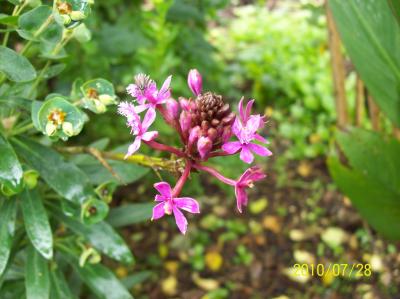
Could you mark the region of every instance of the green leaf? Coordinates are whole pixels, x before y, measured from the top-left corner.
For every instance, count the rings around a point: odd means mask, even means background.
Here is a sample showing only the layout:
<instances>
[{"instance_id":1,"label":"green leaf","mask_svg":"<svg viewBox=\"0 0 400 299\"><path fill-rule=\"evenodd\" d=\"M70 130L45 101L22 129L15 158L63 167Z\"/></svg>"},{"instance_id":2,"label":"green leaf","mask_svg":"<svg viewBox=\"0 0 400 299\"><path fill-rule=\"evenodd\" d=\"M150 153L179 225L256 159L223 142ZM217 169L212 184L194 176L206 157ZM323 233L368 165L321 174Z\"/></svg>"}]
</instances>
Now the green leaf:
<instances>
[{"instance_id":1,"label":"green leaf","mask_svg":"<svg viewBox=\"0 0 400 299\"><path fill-rule=\"evenodd\" d=\"M106 221L114 227L121 227L149 220L151 219L152 211L154 204L152 203L140 203L136 204L127 204L111 209L108 217Z\"/></svg>"},{"instance_id":2,"label":"green leaf","mask_svg":"<svg viewBox=\"0 0 400 299\"><path fill-rule=\"evenodd\" d=\"M359 1L328 0L331 8L342 39L350 57L362 79L371 93L374 99L383 112L395 123L400 127L400 29L386 1L369 0Z\"/></svg>"},{"instance_id":3,"label":"green leaf","mask_svg":"<svg viewBox=\"0 0 400 299\"><path fill-rule=\"evenodd\" d=\"M69 257L67 259L74 268L86 285L92 290L95 295L101 299L133 299L133 298L123 285L115 276L109 269L100 264L87 264L83 267L79 267L78 262L75 258Z\"/></svg>"},{"instance_id":4,"label":"green leaf","mask_svg":"<svg viewBox=\"0 0 400 299\"><path fill-rule=\"evenodd\" d=\"M49 274L47 262L31 245L27 250L27 258L25 272L26 299L48 299L49 295L50 287Z\"/></svg>"},{"instance_id":5,"label":"green leaf","mask_svg":"<svg viewBox=\"0 0 400 299\"><path fill-rule=\"evenodd\" d=\"M72 293L64 276L62 272L58 269L54 269L50 271L51 285L51 298L54 299L74 299L75 297Z\"/></svg>"},{"instance_id":6,"label":"green leaf","mask_svg":"<svg viewBox=\"0 0 400 299\"><path fill-rule=\"evenodd\" d=\"M129 248L115 230L106 222L101 222L88 226L70 217L65 216L63 213L53 206L52 207L52 211L54 215L75 233L82 236L98 250L104 254L116 260L130 265L134 261L133 256Z\"/></svg>"},{"instance_id":7,"label":"green leaf","mask_svg":"<svg viewBox=\"0 0 400 299\"><path fill-rule=\"evenodd\" d=\"M53 255L53 242L52 233L47 214L44 207L40 197L36 190L27 190L27 189L22 192L21 197L21 205L24 218L25 228L29 238L36 250L41 253L43 257L47 259L51 259Z\"/></svg>"},{"instance_id":8,"label":"green leaf","mask_svg":"<svg viewBox=\"0 0 400 299\"><path fill-rule=\"evenodd\" d=\"M354 205L373 227L385 236L392 239L400 239L400 223L398 220L400 216L400 143L396 140L392 138L386 138L377 133L354 128L345 133L338 133L337 139L340 146L348 160L352 170L340 164L337 159L331 158L329 162L330 171L336 183L343 192L350 197Z\"/></svg>"},{"instance_id":9,"label":"green leaf","mask_svg":"<svg viewBox=\"0 0 400 299\"><path fill-rule=\"evenodd\" d=\"M11 16L4 14L1 13L0 16L0 24L11 26L13 26L17 25L18 21L18 16Z\"/></svg>"},{"instance_id":10,"label":"green leaf","mask_svg":"<svg viewBox=\"0 0 400 299\"><path fill-rule=\"evenodd\" d=\"M48 68L47 69L44 73L42 78L46 80L52 78L58 75L65 69L66 65L67 64L62 63L58 63L60 64L53 65Z\"/></svg>"},{"instance_id":11,"label":"green leaf","mask_svg":"<svg viewBox=\"0 0 400 299\"><path fill-rule=\"evenodd\" d=\"M48 43L55 44L59 42L62 37L63 27L55 22L50 23L46 29L38 36L35 37L35 34L51 15L52 13L52 8L46 5L42 5L35 8L25 13L20 16L18 24L20 29L18 32L20 35L22 37L29 40L35 40L39 39Z\"/></svg>"},{"instance_id":12,"label":"green leaf","mask_svg":"<svg viewBox=\"0 0 400 299\"><path fill-rule=\"evenodd\" d=\"M34 68L28 59L12 50L3 46L0 46L0 72L3 72L10 81L19 82L25 82L30 81L36 78L36 72Z\"/></svg>"},{"instance_id":13,"label":"green leaf","mask_svg":"<svg viewBox=\"0 0 400 299\"><path fill-rule=\"evenodd\" d=\"M400 24L400 1L396 0L387 0L391 9L392 9L392 12L396 18L399 24Z\"/></svg>"},{"instance_id":14,"label":"green leaf","mask_svg":"<svg viewBox=\"0 0 400 299\"><path fill-rule=\"evenodd\" d=\"M16 208L16 204L14 199L7 200L3 200L3 201L0 207L0 220L1 218L0 225L0 277L6 268L10 255L11 248L15 230Z\"/></svg>"},{"instance_id":15,"label":"green leaf","mask_svg":"<svg viewBox=\"0 0 400 299\"><path fill-rule=\"evenodd\" d=\"M131 275L130 275L122 279L122 282L126 288L130 289L134 287L136 285L141 283L146 280L153 275L151 271L142 271Z\"/></svg>"},{"instance_id":16,"label":"green leaf","mask_svg":"<svg viewBox=\"0 0 400 299\"><path fill-rule=\"evenodd\" d=\"M22 183L23 173L22 168L14 151L12 147L4 137L0 133L0 183L4 184L8 188L15 192L20 191L22 187Z\"/></svg>"},{"instance_id":17,"label":"green leaf","mask_svg":"<svg viewBox=\"0 0 400 299\"><path fill-rule=\"evenodd\" d=\"M86 175L75 165L64 160L62 156L53 150L47 147L28 139L24 139L13 139L18 154L22 156L29 165L40 173L40 175L52 189L53 189L61 196L79 205L88 199L94 196L94 192Z\"/></svg>"}]
</instances>

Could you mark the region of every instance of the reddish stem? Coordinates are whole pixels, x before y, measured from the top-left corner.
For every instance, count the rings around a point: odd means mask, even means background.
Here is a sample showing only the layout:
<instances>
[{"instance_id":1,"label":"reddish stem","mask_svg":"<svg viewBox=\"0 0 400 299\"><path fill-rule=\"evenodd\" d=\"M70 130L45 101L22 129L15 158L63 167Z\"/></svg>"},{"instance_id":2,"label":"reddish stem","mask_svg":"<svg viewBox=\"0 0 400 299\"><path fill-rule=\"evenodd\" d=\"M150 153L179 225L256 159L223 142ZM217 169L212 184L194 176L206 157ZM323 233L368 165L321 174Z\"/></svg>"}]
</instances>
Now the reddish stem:
<instances>
[{"instance_id":1,"label":"reddish stem","mask_svg":"<svg viewBox=\"0 0 400 299\"><path fill-rule=\"evenodd\" d=\"M180 157L186 157L186 156L183 152L176 148L163 144L153 141L142 141L146 144L154 149L162 151L166 151L174 154Z\"/></svg>"},{"instance_id":2,"label":"reddish stem","mask_svg":"<svg viewBox=\"0 0 400 299\"><path fill-rule=\"evenodd\" d=\"M208 155L208 159L209 158L221 156L226 156L233 155L239 152L239 150L234 153L230 154L224 151L220 151L212 152Z\"/></svg>"},{"instance_id":3,"label":"reddish stem","mask_svg":"<svg viewBox=\"0 0 400 299\"><path fill-rule=\"evenodd\" d=\"M234 186L236 185L236 181L232 179L230 179L224 176L215 169L204 165L198 164L194 164L193 167L199 170L201 170L205 171L209 173L224 183Z\"/></svg>"},{"instance_id":4,"label":"reddish stem","mask_svg":"<svg viewBox=\"0 0 400 299\"><path fill-rule=\"evenodd\" d=\"M188 160L186 160L186 165L181 177L180 177L172 191L172 197L174 198L178 197L185 183L189 176L192 165L192 163Z\"/></svg>"}]
</instances>

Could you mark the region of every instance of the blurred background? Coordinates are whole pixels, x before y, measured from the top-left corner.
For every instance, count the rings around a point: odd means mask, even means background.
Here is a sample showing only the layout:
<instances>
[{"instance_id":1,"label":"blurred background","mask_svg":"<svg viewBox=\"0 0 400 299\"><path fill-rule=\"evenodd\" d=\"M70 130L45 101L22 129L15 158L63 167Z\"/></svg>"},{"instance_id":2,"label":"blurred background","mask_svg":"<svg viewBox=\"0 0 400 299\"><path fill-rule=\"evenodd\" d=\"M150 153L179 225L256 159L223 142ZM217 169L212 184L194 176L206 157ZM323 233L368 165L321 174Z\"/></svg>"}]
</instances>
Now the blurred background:
<instances>
[{"instance_id":1,"label":"blurred background","mask_svg":"<svg viewBox=\"0 0 400 299\"><path fill-rule=\"evenodd\" d=\"M183 191L201 201L202 215L190 218L187 236L180 235L171 217L154 222L149 221L154 193L151 183L158 179L158 173L138 166L135 183L120 187L114 196L113 204L118 212L112 212L109 221L120 228L137 259L134 266L128 267L109 264L137 298L207 298L400 298L400 257L396 245L380 238L361 218L348 199L339 193L327 170L326 157L334 147L333 136L339 120L335 106L335 89L330 47L325 5L323 0L276 0L262 1L240 0L166 0L133 1L129 0L96 1L87 24L93 36L89 42L81 44L74 42L68 45L67 67L62 76L51 82L51 90L68 90L75 78L89 79L100 76L114 83L121 100L131 100L124 91L136 73L147 73L160 84L168 75L173 74L172 89L174 97L191 95L186 82L187 72L196 67L203 76L203 88L220 94L235 107L242 95L256 100L256 111L266 114L269 120L264 133L271 142L272 158L259 160L269 177L250 192L250 204L245 213L239 214L235 208L235 198L232 190L205 176L193 176ZM105 114L92 115L82 134L70 143L117 146L132 141L123 119L115 110ZM363 89L348 58L344 56L342 96L347 99L347 115L366 128L375 127L368 114L374 106L368 104L363 114L356 110L357 98ZM293 272L295 263L317 264L371 264L372 276L336 275L327 270L323 276L297 275ZM246 166L237 157L214 159L216 167L230 177L237 177ZM157 126L162 140L170 142L177 137L160 122ZM143 203L141 211L124 209L127 203ZM138 212L147 221L135 224ZM163 179L168 179L168 173L161 173Z\"/></svg>"}]
</instances>

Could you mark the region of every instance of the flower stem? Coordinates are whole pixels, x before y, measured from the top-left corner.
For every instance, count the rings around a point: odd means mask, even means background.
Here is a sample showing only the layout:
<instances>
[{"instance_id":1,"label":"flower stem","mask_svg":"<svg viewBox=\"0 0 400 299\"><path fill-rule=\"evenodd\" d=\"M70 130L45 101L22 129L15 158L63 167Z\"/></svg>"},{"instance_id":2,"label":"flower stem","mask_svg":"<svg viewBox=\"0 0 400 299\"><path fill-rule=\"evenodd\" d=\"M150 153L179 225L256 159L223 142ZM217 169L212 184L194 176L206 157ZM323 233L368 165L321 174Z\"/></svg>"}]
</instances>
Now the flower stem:
<instances>
[{"instance_id":1,"label":"flower stem","mask_svg":"<svg viewBox=\"0 0 400 299\"><path fill-rule=\"evenodd\" d=\"M192 163L188 160L186 160L186 165L184 171L179 179L176 184L172 191L172 196L173 198L178 197L188 177L189 176L192 165Z\"/></svg>"},{"instance_id":2,"label":"flower stem","mask_svg":"<svg viewBox=\"0 0 400 299\"><path fill-rule=\"evenodd\" d=\"M4 38L2 44L3 46L7 46L8 38L9 40L10 31L7 31L4 36ZM12 11L12 16L16 16L18 15L19 5L16 5L14 8L13 13Z\"/></svg>"},{"instance_id":3,"label":"flower stem","mask_svg":"<svg viewBox=\"0 0 400 299\"><path fill-rule=\"evenodd\" d=\"M146 144L154 149L162 151L166 151L174 154L178 156L179 157L186 157L186 156L183 152L176 148L153 141L142 141Z\"/></svg>"},{"instance_id":4,"label":"flower stem","mask_svg":"<svg viewBox=\"0 0 400 299\"><path fill-rule=\"evenodd\" d=\"M239 150L234 153L232 154L230 154L224 151L219 151L211 152L208 156L208 158L216 157L221 156L227 156L236 154L238 151L239 153Z\"/></svg>"},{"instance_id":5,"label":"flower stem","mask_svg":"<svg viewBox=\"0 0 400 299\"><path fill-rule=\"evenodd\" d=\"M236 182L235 180L231 179L228 178L224 176L215 169L211 167L206 166L201 164L193 164L193 167L199 170L201 170L205 171L209 173L224 183L230 185L235 186Z\"/></svg>"}]
</instances>

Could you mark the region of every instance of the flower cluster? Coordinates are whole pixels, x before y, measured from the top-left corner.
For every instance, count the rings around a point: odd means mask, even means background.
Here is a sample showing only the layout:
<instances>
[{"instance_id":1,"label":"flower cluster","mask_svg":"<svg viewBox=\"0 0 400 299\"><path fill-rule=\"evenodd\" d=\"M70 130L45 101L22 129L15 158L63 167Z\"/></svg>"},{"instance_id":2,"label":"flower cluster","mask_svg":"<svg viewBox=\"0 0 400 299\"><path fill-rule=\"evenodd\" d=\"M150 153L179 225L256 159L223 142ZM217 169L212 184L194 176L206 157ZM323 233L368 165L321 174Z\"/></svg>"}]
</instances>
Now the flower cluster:
<instances>
[{"instance_id":1,"label":"flower cluster","mask_svg":"<svg viewBox=\"0 0 400 299\"><path fill-rule=\"evenodd\" d=\"M135 75L135 83L128 86L126 91L135 99L137 103L120 102L118 112L126 117L128 126L135 137L134 141L129 147L126 157L135 153L143 143L157 150L169 152L185 160L185 169L173 189L167 182L160 182L153 185L159 193L154 200L159 203L153 209L152 220L158 219L167 214L173 214L180 231L185 234L187 227L187 221L181 210L191 213L200 213L199 204L195 199L187 197L178 197L192 170L207 172L223 182L234 187L237 201L238 212L242 212L242 208L247 205L248 199L245 189L253 187L254 183L266 177L259 166L250 167L236 180L225 177L215 169L204 164L210 158L240 153L240 159L249 164L253 162L255 154L262 156L273 155L264 145L268 143L266 139L257 133L265 124L265 117L258 114L250 115L254 100L249 101L244 108L244 98L240 100L238 107L238 115L231 111L230 105L224 102L223 97L212 92L202 92L202 78L199 72L194 69L189 72L188 79L188 85L194 95L193 99L180 97L177 101L171 97L170 85L172 77L167 78L159 90L156 84L149 76L142 74ZM159 112L167 124L174 128L179 135L183 146L178 148L155 141L158 136L158 131L148 131ZM233 136L236 141L230 141Z\"/></svg>"}]
</instances>

